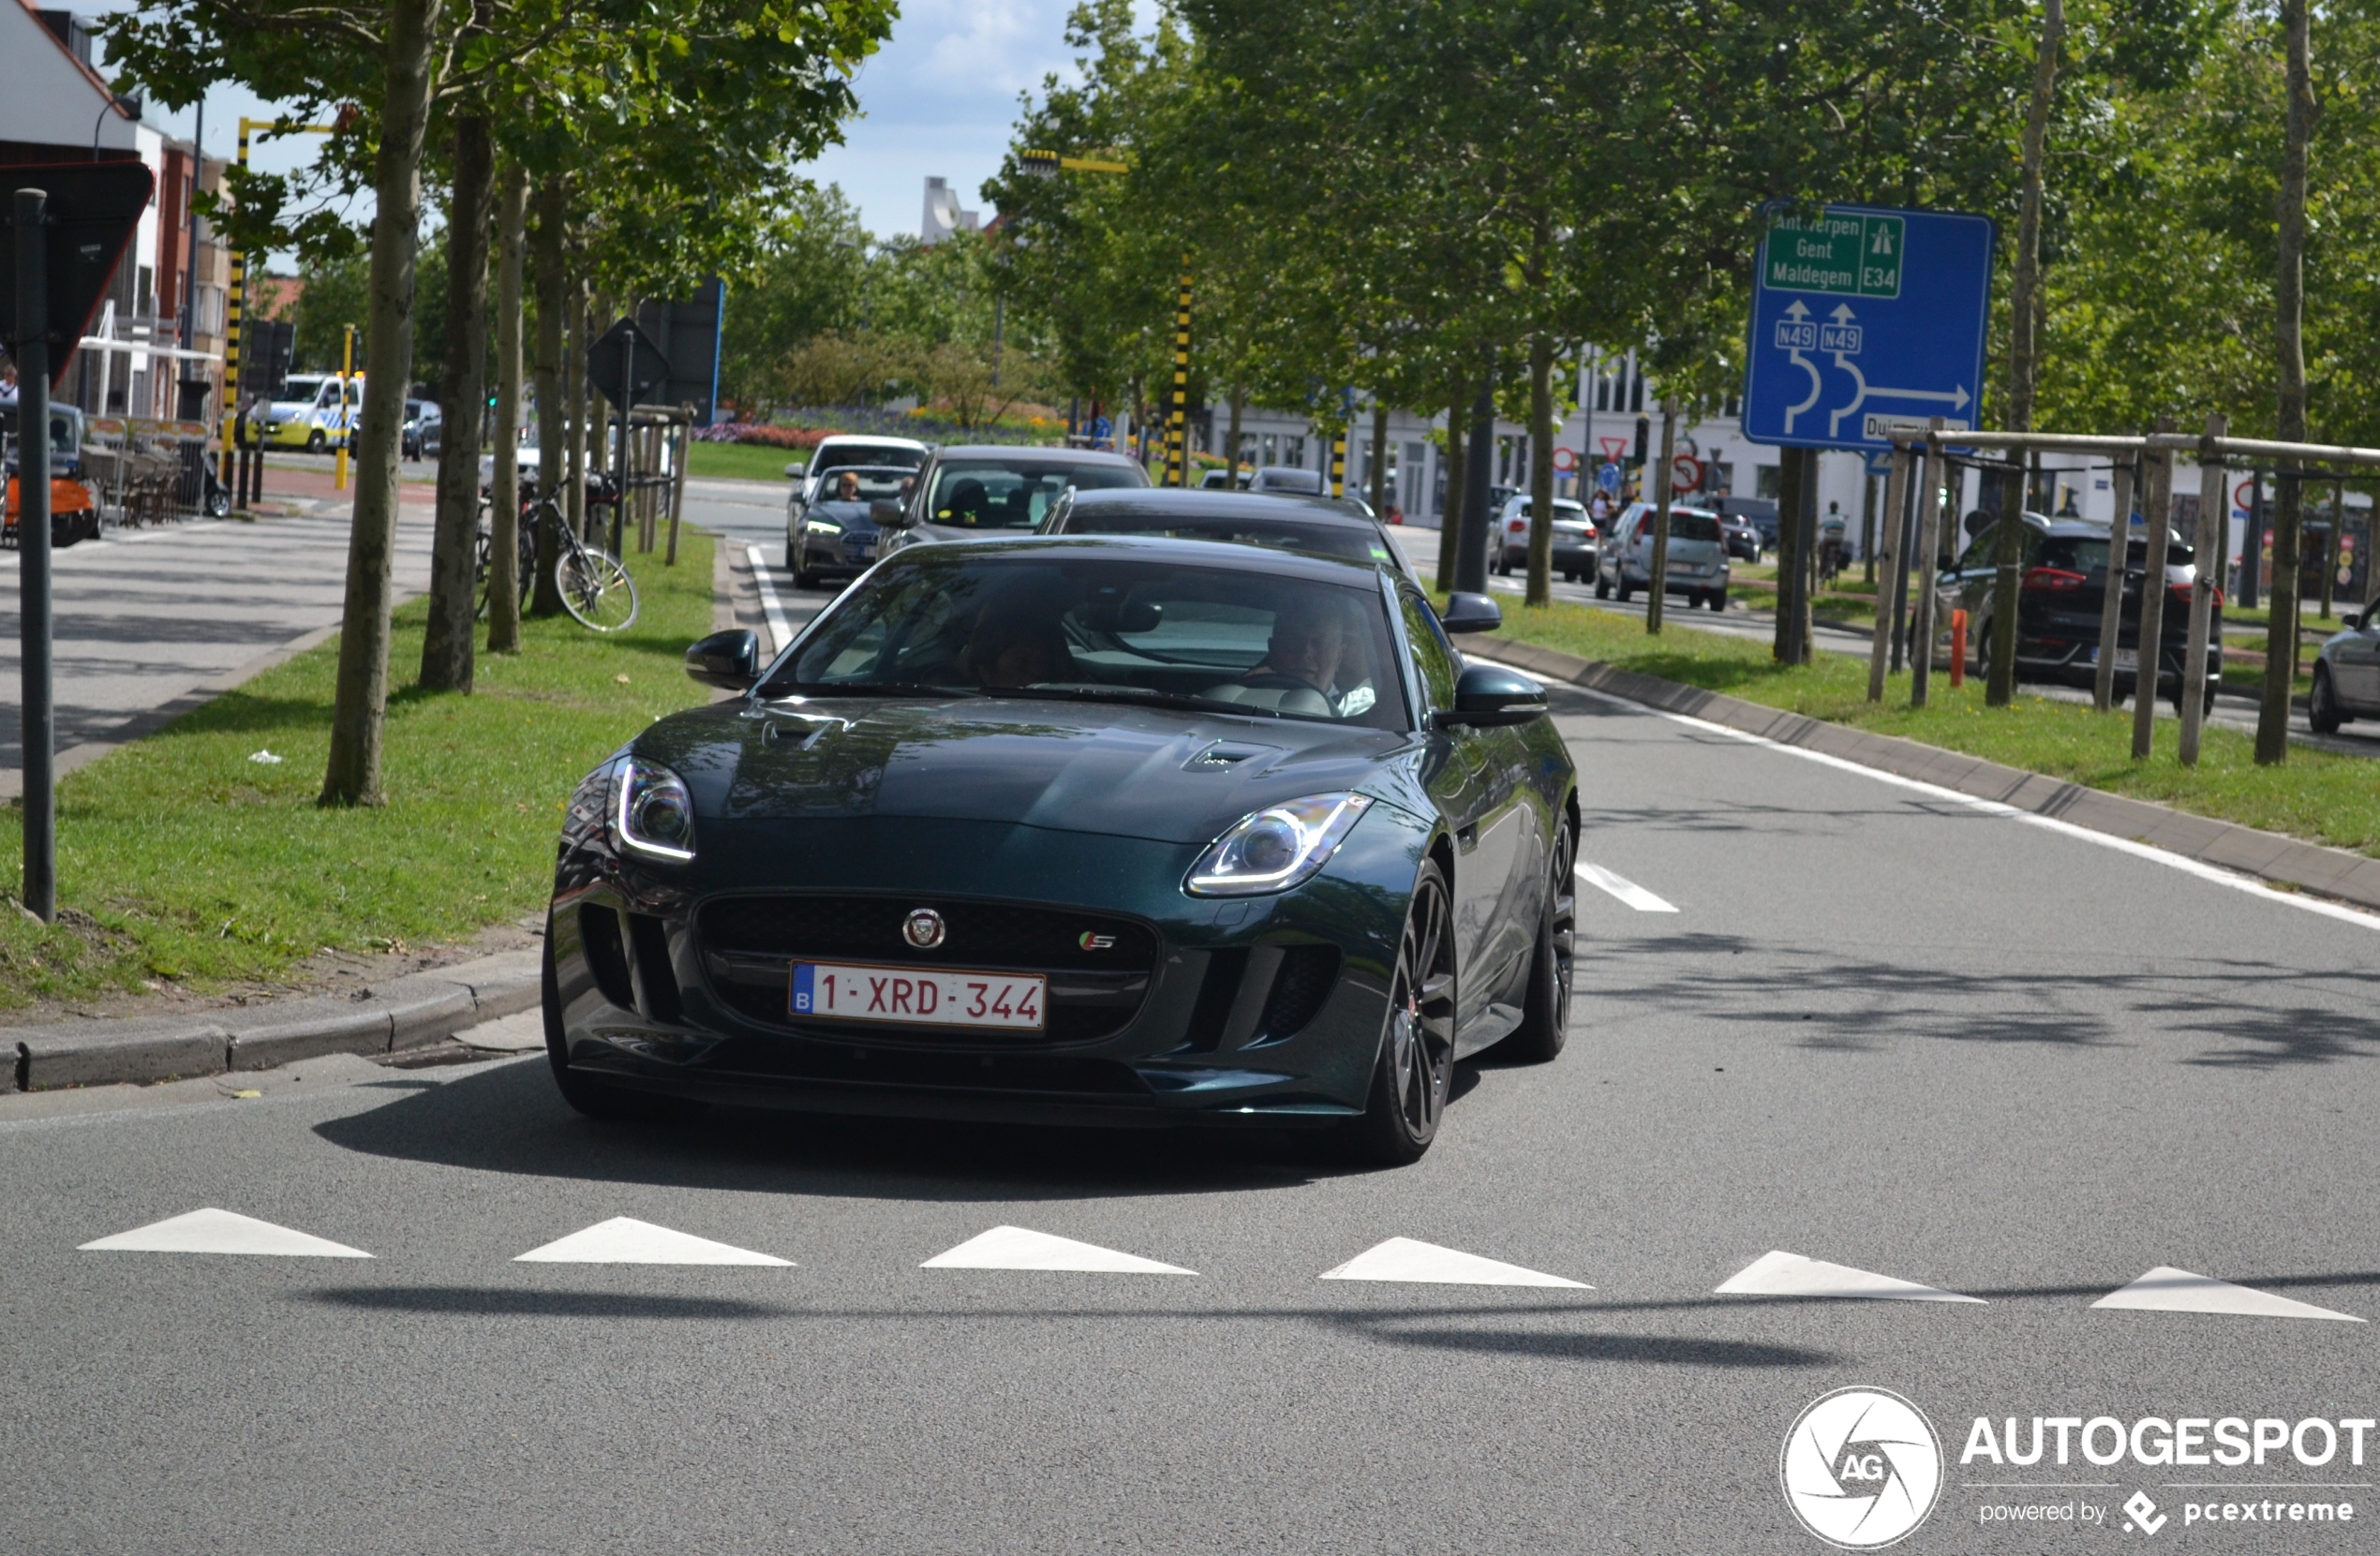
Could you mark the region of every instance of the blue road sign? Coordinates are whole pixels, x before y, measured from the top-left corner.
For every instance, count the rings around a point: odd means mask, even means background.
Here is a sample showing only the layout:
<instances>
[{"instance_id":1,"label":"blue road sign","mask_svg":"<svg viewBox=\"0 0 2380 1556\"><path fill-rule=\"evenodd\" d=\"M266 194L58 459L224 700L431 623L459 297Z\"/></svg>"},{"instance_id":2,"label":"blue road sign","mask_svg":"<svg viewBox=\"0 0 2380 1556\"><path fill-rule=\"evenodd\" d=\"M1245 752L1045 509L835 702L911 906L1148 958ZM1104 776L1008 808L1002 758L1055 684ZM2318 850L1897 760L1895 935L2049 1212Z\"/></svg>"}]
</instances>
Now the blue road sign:
<instances>
[{"instance_id":1,"label":"blue road sign","mask_svg":"<svg viewBox=\"0 0 2380 1556\"><path fill-rule=\"evenodd\" d=\"M1974 215L1829 205L1816 217L1796 217L1772 207L1760 253L1753 300L1741 424L1745 437L1759 443L1831 449L1888 450L1891 424L1940 416L1956 431L1972 427L1982 378L1995 232L1991 219Z\"/></svg>"},{"instance_id":2,"label":"blue road sign","mask_svg":"<svg viewBox=\"0 0 2380 1556\"><path fill-rule=\"evenodd\" d=\"M1619 466L1608 462L1599 468L1597 476L1598 488L1606 493L1617 493L1621 485L1622 473Z\"/></svg>"}]
</instances>

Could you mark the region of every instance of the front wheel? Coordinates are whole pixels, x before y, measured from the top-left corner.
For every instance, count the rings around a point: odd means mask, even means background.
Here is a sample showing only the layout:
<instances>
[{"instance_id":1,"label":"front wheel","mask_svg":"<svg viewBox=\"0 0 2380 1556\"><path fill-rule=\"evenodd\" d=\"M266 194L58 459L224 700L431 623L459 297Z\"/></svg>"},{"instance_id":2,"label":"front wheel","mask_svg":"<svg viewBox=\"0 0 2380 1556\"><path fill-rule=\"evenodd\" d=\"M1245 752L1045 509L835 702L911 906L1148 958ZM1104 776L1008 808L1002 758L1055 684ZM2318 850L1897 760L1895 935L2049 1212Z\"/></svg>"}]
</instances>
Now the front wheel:
<instances>
[{"instance_id":1,"label":"front wheel","mask_svg":"<svg viewBox=\"0 0 2380 1556\"><path fill-rule=\"evenodd\" d=\"M562 1015L549 920L542 964L541 1004L549 1065L564 1103L583 1116L602 1122L675 1122L696 1117L708 1110L703 1104L615 1088L573 1072L568 1066L566 1030Z\"/></svg>"},{"instance_id":2,"label":"front wheel","mask_svg":"<svg viewBox=\"0 0 2380 1556\"><path fill-rule=\"evenodd\" d=\"M309 453L320 453L325 450L327 442L325 435L318 428L309 435L305 447Z\"/></svg>"},{"instance_id":3,"label":"front wheel","mask_svg":"<svg viewBox=\"0 0 2380 1556\"><path fill-rule=\"evenodd\" d=\"M1434 1142L1450 1087L1454 1037L1455 981L1449 893L1435 861L1424 861L1419 873L1402 936L1384 1030L1378 1047L1364 1115L1348 1122L1343 1142L1350 1158L1376 1165L1406 1165L1419 1160Z\"/></svg>"},{"instance_id":4,"label":"front wheel","mask_svg":"<svg viewBox=\"0 0 2380 1556\"><path fill-rule=\"evenodd\" d=\"M2343 720L2328 666L2318 663L2315 668L2309 703L2309 726L2315 734L2334 734L2341 727Z\"/></svg>"},{"instance_id":5,"label":"front wheel","mask_svg":"<svg viewBox=\"0 0 2380 1556\"><path fill-rule=\"evenodd\" d=\"M1498 1045L1498 1053L1523 1063L1542 1063L1555 1059L1566 1044L1574 971L1575 923L1575 884L1571 874L1577 839L1573 826L1565 816L1559 825L1552 855L1546 899L1525 997L1522 1023Z\"/></svg>"},{"instance_id":6,"label":"front wheel","mask_svg":"<svg viewBox=\"0 0 2380 1556\"><path fill-rule=\"evenodd\" d=\"M635 620L639 606L635 585L619 562L607 553L595 550L571 550L558 560L555 580L567 612L589 630L611 632L624 630Z\"/></svg>"}]
</instances>

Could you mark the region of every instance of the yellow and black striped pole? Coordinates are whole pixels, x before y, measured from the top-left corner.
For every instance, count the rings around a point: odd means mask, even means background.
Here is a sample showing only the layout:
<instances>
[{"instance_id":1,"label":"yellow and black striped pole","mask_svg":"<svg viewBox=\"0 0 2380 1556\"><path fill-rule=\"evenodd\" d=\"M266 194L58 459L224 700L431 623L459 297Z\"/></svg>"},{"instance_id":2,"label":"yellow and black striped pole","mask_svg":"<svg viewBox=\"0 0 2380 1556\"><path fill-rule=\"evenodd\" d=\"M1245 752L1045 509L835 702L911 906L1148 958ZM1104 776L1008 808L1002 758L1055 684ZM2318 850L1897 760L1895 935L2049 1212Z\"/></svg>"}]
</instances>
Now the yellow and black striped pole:
<instances>
[{"instance_id":1,"label":"yellow and black striped pole","mask_svg":"<svg viewBox=\"0 0 2380 1556\"><path fill-rule=\"evenodd\" d=\"M1171 397L1167 436L1167 465L1165 484L1188 487L1187 402L1191 329L1192 277L1186 254L1177 299Z\"/></svg>"},{"instance_id":2,"label":"yellow and black striped pole","mask_svg":"<svg viewBox=\"0 0 2380 1556\"><path fill-rule=\"evenodd\" d=\"M1334 431L1331 447L1330 475L1330 494L1334 497L1345 496L1345 475L1347 443L1346 428L1342 424Z\"/></svg>"},{"instance_id":3,"label":"yellow and black striped pole","mask_svg":"<svg viewBox=\"0 0 2380 1556\"><path fill-rule=\"evenodd\" d=\"M235 446L246 287L247 258L244 250L235 250L231 254L226 318L225 386L217 408L222 434L223 482L233 491L235 506L245 509L245 486L235 482ZM276 121L242 116L238 120L237 164L244 170L248 164L251 131L273 127ZM307 133L333 134L337 126L327 125L291 126ZM203 148L199 151L202 169Z\"/></svg>"}]
</instances>

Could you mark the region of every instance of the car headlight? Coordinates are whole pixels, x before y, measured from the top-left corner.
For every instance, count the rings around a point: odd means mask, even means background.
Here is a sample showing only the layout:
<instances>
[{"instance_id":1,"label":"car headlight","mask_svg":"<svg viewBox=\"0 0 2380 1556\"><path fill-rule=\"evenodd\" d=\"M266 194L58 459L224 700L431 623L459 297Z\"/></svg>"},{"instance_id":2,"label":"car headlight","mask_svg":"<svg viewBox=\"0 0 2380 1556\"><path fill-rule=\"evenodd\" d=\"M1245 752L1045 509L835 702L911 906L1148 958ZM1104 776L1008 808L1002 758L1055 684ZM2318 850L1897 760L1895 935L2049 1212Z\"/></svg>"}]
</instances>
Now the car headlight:
<instances>
[{"instance_id":1,"label":"car headlight","mask_svg":"<svg viewBox=\"0 0 2380 1556\"><path fill-rule=\"evenodd\" d=\"M1193 867L1184 887L1194 897L1235 897L1277 893L1300 884L1319 871L1372 802L1368 795L1345 792L1310 796L1275 805L1242 818L1217 839Z\"/></svg>"},{"instance_id":2,"label":"car headlight","mask_svg":"<svg viewBox=\"0 0 2380 1556\"><path fill-rule=\"evenodd\" d=\"M839 536L843 532L840 525L829 519L822 518L813 518L806 521L804 526L807 531L824 536Z\"/></svg>"},{"instance_id":3,"label":"car headlight","mask_svg":"<svg viewBox=\"0 0 2380 1556\"><path fill-rule=\"evenodd\" d=\"M631 756L621 758L616 769L614 827L618 842L640 855L675 862L690 862L694 856L693 809L690 793L684 781L669 768Z\"/></svg>"}]
</instances>

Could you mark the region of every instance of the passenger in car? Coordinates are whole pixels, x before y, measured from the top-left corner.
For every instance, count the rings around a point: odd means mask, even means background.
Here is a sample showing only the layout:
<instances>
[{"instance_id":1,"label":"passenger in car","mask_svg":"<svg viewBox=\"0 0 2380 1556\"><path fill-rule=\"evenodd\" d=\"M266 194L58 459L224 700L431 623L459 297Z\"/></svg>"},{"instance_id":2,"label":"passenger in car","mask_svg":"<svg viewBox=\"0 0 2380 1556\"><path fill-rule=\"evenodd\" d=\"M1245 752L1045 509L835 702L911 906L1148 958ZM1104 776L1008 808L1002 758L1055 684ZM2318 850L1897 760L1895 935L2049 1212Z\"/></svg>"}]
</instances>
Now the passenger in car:
<instances>
[{"instance_id":1,"label":"passenger in car","mask_svg":"<svg viewBox=\"0 0 2380 1556\"><path fill-rule=\"evenodd\" d=\"M1073 661L1062 630L1049 614L1025 604L994 602L984 609L959 657L959 667L985 689L1013 689L1073 678Z\"/></svg>"}]
</instances>

